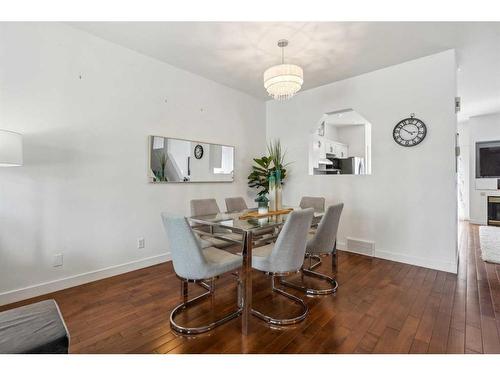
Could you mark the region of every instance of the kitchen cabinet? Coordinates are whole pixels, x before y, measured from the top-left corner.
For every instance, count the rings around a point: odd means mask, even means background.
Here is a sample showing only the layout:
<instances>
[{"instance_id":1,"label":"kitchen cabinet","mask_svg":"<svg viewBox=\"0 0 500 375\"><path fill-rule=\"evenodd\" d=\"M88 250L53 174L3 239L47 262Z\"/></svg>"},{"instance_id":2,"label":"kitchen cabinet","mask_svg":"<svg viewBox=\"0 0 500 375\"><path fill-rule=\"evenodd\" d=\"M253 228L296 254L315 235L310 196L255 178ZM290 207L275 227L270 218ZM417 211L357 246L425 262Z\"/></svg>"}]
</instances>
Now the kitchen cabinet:
<instances>
[{"instance_id":1,"label":"kitchen cabinet","mask_svg":"<svg viewBox=\"0 0 500 375\"><path fill-rule=\"evenodd\" d=\"M344 158L348 157L348 145L339 142L333 141L328 141L327 144L327 149L329 154L333 154L336 158Z\"/></svg>"},{"instance_id":2,"label":"kitchen cabinet","mask_svg":"<svg viewBox=\"0 0 500 375\"><path fill-rule=\"evenodd\" d=\"M348 156L348 145L340 143L338 143L337 146L338 146L336 150L337 151L336 156L339 158L347 158Z\"/></svg>"},{"instance_id":3,"label":"kitchen cabinet","mask_svg":"<svg viewBox=\"0 0 500 375\"><path fill-rule=\"evenodd\" d=\"M326 158L327 148L326 143L327 143L325 139L319 139L316 141L317 145L316 146L319 150L319 157L320 159L324 159Z\"/></svg>"},{"instance_id":4,"label":"kitchen cabinet","mask_svg":"<svg viewBox=\"0 0 500 375\"><path fill-rule=\"evenodd\" d=\"M315 168L319 168L320 165L333 163L327 158L348 158L348 145L340 142L335 141L322 137L317 136L313 136L311 140L310 152L309 167L311 171Z\"/></svg>"},{"instance_id":5,"label":"kitchen cabinet","mask_svg":"<svg viewBox=\"0 0 500 375\"><path fill-rule=\"evenodd\" d=\"M329 140L325 139L324 141L325 145L325 149L327 154L336 154L335 149L336 151L336 146L334 141Z\"/></svg>"}]
</instances>

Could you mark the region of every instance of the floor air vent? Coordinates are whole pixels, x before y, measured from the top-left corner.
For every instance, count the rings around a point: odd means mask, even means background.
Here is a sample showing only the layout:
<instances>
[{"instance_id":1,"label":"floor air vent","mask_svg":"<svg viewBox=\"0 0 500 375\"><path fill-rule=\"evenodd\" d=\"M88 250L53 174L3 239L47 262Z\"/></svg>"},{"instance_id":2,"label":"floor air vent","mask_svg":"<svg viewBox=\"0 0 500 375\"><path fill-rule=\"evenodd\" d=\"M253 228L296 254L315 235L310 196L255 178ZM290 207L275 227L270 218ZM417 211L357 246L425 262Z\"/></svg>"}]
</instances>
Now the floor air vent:
<instances>
[{"instance_id":1,"label":"floor air vent","mask_svg":"<svg viewBox=\"0 0 500 375\"><path fill-rule=\"evenodd\" d=\"M347 242L346 246L347 250L352 252L361 254L373 257L375 252L375 243L371 241L369 241L347 237Z\"/></svg>"}]
</instances>

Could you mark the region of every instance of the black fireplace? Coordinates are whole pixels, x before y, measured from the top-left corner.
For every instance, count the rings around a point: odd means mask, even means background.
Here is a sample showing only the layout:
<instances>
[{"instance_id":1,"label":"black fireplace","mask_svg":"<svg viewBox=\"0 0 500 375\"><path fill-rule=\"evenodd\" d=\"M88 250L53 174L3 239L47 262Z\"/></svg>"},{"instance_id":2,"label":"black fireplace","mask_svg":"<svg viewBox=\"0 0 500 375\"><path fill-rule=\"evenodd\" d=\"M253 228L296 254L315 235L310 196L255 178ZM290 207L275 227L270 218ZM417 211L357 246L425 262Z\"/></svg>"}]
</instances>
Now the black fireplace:
<instances>
[{"instance_id":1,"label":"black fireplace","mask_svg":"<svg viewBox=\"0 0 500 375\"><path fill-rule=\"evenodd\" d=\"M496 226L500 226L500 196L488 196L488 225Z\"/></svg>"}]
</instances>

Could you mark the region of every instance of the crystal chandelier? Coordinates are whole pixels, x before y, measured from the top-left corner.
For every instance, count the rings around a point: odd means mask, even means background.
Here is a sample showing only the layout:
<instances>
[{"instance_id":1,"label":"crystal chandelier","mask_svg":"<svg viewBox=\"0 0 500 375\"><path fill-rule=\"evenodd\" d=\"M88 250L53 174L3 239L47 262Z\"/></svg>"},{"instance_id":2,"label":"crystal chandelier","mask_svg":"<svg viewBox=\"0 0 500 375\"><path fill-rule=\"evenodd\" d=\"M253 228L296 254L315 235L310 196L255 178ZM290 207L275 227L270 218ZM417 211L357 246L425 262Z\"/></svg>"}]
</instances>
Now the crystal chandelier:
<instances>
[{"instance_id":1,"label":"crystal chandelier","mask_svg":"<svg viewBox=\"0 0 500 375\"><path fill-rule=\"evenodd\" d=\"M282 62L280 65L276 65L269 68L264 72L264 86L270 96L276 100L285 100L290 98L301 89L303 82L303 72L302 68L296 65L284 63L284 49L288 44L287 40L282 39L278 41L278 45L282 50Z\"/></svg>"}]
</instances>

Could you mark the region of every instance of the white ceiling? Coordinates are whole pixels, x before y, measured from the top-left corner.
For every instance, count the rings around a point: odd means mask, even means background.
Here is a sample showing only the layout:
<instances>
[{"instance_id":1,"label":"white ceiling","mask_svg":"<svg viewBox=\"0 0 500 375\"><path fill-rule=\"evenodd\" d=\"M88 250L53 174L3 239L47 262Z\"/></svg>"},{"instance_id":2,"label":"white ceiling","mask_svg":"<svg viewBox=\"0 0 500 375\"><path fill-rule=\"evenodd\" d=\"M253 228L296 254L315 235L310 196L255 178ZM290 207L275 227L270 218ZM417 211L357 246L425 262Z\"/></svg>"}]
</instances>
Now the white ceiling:
<instances>
[{"instance_id":1,"label":"white ceiling","mask_svg":"<svg viewBox=\"0 0 500 375\"><path fill-rule=\"evenodd\" d=\"M247 93L263 100L268 99L262 84L262 73L268 67L280 62L280 51L276 45L277 40L284 38L289 40L285 60L304 67L304 89L308 89L455 47L460 68L458 75L459 94L462 98L463 108L460 118L496 111L500 111L500 23L414 22L291 22L287 23L209 22L77 22L70 25L108 40Z\"/></svg>"}]
</instances>

